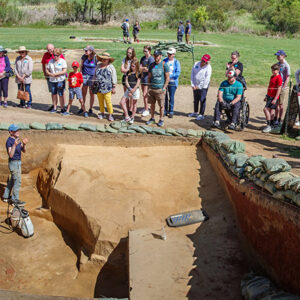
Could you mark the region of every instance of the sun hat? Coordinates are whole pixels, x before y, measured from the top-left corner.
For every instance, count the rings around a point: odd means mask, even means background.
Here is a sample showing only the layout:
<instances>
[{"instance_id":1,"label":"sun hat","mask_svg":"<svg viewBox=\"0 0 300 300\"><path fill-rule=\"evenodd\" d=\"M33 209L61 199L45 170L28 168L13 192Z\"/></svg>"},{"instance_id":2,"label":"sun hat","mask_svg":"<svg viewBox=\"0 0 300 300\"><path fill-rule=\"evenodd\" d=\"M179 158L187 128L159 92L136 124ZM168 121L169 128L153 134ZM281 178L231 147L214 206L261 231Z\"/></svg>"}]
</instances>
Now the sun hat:
<instances>
[{"instance_id":1,"label":"sun hat","mask_svg":"<svg viewBox=\"0 0 300 300\"><path fill-rule=\"evenodd\" d=\"M287 56L284 50L278 50L274 55L278 56L281 55Z\"/></svg>"},{"instance_id":2,"label":"sun hat","mask_svg":"<svg viewBox=\"0 0 300 300\"><path fill-rule=\"evenodd\" d=\"M201 59L201 61L205 61L206 62L210 61L211 57L209 54L204 54Z\"/></svg>"},{"instance_id":3,"label":"sun hat","mask_svg":"<svg viewBox=\"0 0 300 300\"><path fill-rule=\"evenodd\" d=\"M236 76L236 72L233 70L229 70L226 74L227 77L231 77L231 78Z\"/></svg>"},{"instance_id":4,"label":"sun hat","mask_svg":"<svg viewBox=\"0 0 300 300\"><path fill-rule=\"evenodd\" d=\"M176 54L176 49L171 47L171 48L168 49L167 54Z\"/></svg>"},{"instance_id":5,"label":"sun hat","mask_svg":"<svg viewBox=\"0 0 300 300\"><path fill-rule=\"evenodd\" d=\"M72 64L72 67L79 67L80 66L78 61L74 61Z\"/></svg>"},{"instance_id":6,"label":"sun hat","mask_svg":"<svg viewBox=\"0 0 300 300\"><path fill-rule=\"evenodd\" d=\"M105 52L100 55L95 56L97 57L97 60L102 61L104 59L109 59L110 62L113 62L115 59L112 57L111 57L109 53Z\"/></svg>"},{"instance_id":7,"label":"sun hat","mask_svg":"<svg viewBox=\"0 0 300 300\"><path fill-rule=\"evenodd\" d=\"M0 52L8 53L7 52L7 50L4 50L6 49L2 47L4 46L0 45Z\"/></svg>"},{"instance_id":8,"label":"sun hat","mask_svg":"<svg viewBox=\"0 0 300 300\"><path fill-rule=\"evenodd\" d=\"M157 56L162 55L161 49L160 51L159 49L154 51L154 56Z\"/></svg>"},{"instance_id":9,"label":"sun hat","mask_svg":"<svg viewBox=\"0 0 300 300\"><path fill-rule=\"evenodd\" d=\"M89 46L87 46L83 49L86 51L91 50L89 51L94 51L95 50L93 46L87 45Z\"/></svg>"},{"instance_id":10,"label":"sun hat","mask_svg":"<svg viewBox=\"0 0 300 300\"><path fill-rule=\"evenodd\" d=\"M19 53L24 51L28 53L29 52L26 48L25 46L20 46L18 50L15 52Z\"/></svg>"},{"instance_id":11,"label":"sun hat","mask_svg":"<svg viewBox=\"0 0 300 300\"><path fill-rule=\"evenodd\" d=\"M16 131L20 130L19 126L15 125L16 124L12 124L8 127L8 131L16 132Z\"/></svg>"}]
</instances>

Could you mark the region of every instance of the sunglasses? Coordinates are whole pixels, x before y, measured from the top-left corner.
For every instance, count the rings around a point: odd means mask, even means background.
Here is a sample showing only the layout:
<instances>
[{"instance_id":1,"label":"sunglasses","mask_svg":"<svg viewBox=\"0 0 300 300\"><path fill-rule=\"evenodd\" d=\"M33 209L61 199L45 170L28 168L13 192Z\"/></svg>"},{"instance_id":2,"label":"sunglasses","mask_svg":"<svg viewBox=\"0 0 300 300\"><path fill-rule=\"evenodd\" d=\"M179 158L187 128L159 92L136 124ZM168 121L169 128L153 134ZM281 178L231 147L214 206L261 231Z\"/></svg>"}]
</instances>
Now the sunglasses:
<instances>
[{"instance_id":1,"label":"sunglasses","mask_svg":"<svg viewBox=\"0 0 300 300\"><path fill-rule=\"evenodd\" d=\"M54 57L59 57L60 55L61 54L57 55L54 54Z\"/></svg>"},{"instance_id":2,"label":"sunglasses","mask_svg":"<svg viewBox=\"0 0 300 300\"><path fill-rule=\"evenodd\" d=\"M19 51L19 53L26 53L26 51Z\"/></svg>"}]
</instances>

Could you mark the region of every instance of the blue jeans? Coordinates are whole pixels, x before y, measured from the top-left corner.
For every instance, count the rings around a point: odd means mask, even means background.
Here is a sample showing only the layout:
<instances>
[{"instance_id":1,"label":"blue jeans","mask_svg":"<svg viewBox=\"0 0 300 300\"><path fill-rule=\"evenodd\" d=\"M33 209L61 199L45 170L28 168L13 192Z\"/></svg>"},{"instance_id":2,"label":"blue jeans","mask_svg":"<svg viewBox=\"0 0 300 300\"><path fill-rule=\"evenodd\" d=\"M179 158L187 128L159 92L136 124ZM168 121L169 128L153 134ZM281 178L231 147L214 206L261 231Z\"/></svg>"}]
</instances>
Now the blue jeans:
<instances>
[{"instance_id":1,"label":"blue jeans","mask_svg":"<svg viewBox=\"0 0 300 300\"><path fill-rule=\"evenodd\" d=\"M32 104L32 96L30 86L31 88L31 84L25 84L25 92L26 90L29 94L29 100L27 104L29 106L33 105ZM24 100L20 100L20 105L25 106L25 102ZM18 84L18 89L21 89L21 84Z\"/></svg>"},{"instance_id":2,"label":"blue jeans","mask_svg":"<svg viewBox=\"0 0 300 300\"><path fill-rule=\"evenodd\" d=\"M11 199L13 200L11 201L15 201L19 200L19 192L21 185L21 161L19 160L11 160L8 165L11 175L4 192L3 197L7 199L10 198L11 192L13 190Z\"/></svg>"},{"instance_id":3,"label":"blue jeans","mask_svg":"<svg viewBox=\"0 0 300 300\"><path fill-rule=\"evenodd\" d=\"M174 114L174 99L175 93L177 88L174 82L173 82L169 84L167 88L168 89L168 93L166 93L165 100L165 108L164 113L167 114Z\"/></svg>"}]
</instances>

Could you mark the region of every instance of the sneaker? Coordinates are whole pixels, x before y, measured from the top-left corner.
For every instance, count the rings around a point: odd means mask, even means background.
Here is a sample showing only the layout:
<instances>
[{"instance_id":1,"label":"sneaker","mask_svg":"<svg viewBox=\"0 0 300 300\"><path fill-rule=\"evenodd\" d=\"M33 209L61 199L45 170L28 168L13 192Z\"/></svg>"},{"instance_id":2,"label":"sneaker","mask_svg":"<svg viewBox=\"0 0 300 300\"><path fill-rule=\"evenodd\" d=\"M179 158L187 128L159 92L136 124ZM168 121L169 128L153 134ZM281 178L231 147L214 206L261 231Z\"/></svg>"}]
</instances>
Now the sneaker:
<instances>
[{"instance_id":1,"label":"sneaker","mask_svg":"<svg viewBox=\"0 0 300 300\"><path fill-rule=\"evenodd\" d=\"M123 120L126 122L130 122L131 120L131 118L129 117L127 117Z\"/></svg>"},{"instance_id":2,"label":"sneaker","mask_svg":"<svg viewBox=\"0 0 300 300\"><path fill-rule=\"evenodd\" d=\"M164 126L164 121L163 120L159 120L158 124L156 124L160 127Z\"/></svg>"},{"instance_id":3,"label":"sneaker","mask_svg":"<svg viewBox=\"0 0 300 300\"><path fill-rule=\"evenodd\" d=\"M171 118L173 118L174 114L173 113L169 113L168 117Z\"/></svg>"},{"instance_id":4,"label":"sneaker","mask_svg":"<svg viewBox=\"0 0 300 300\"><path fill-rule=\"evenodd\" d=\"M198 115L198 113L194 112L189 114L188 113L188 117L197 117Z\"/></svg>"},{"instance_id":5,"label":"sneaker","mask_svg":"<svg viewBox=\"0 0 300 300\"><path fill-rule=\"evenodd\" d=\"M132 125L133 123L134 125L134 118L131 118L128 123Z\"/></svg>"},{"instance_id":6,"label":"sneaker","mask_svg":"<svg viewBox=\"0 0 300 300\"><path fill-rule=\"evenodd\" d=\"M267 133L271 131L272 129L273 128L269 125L267 125L262 131L263 133Z\"/></svg>"},{"instance_id":7,"label":"sneaker","mask_svg":"<svg viewBox=\"0 0 300 300\"><path fill-rule=\"evenodd\" d=\"M60 113L63 114L67 111L65 110L64 108L60 110Z\"/></svg>"},{"instance_id":8,"label":"sneaker","mask_svg":"<svg viewBox=\"0 0 300 300\"><path fill-rule=\"evenodd\" d=\"M298 122L295 122L295 126L300 126L300 121L296 121Z\"/></svg>"},{"instance_id":9,"label":"sneaker","mask_svg":"<svg viewBox=\"0 0 300 300\"><path fill-rule=\"evenodd\" d=\"M230 123L230 126L229 124L228 129L235 130L236 126L235 123Z\"/></svg>"},{"instance_id":10,"label":"sneaker","mask_svg":"<svg viewBox=\"0 0 300 300\"><path fill-rule=\"evenodd\" d=\"M196 120L200 121L198 120L203 120L204 118L204 116L200 114L196 117Z\"/></svg>"},{"instance_id":11,"label":"sneaker","mask_svg":"<svg viewBox=\"0 0 300 300\"><path fill-rule=\"evenodd\" d=\"M8 198L2 198L2 201L6 203L7 203L12 199Z\"/></svg>"},{"instance_id":12,"label":"sneaker","mask_svg":"<svg viewBox=\"0 0 300 300\"><path fill-rule=\"evenodd\" d=\"M53 108L50 112L51 113L56 113L57 111L57 110Z\"/></svg>"},{"instance_id":13,"label":"sneaker","mask_svg":"<svg viewBox=\"0 0 300 300\"><path fill-rule=\"evenodd\" d=\"M88 112L89 114L93 114L93 111L91 107Z\"/></svg>"},{"instance_id":14,"label":"sneaker","mask_svg":"<svg viewBox=\"0 0 300 300\"><path fill-rule=\"evenodd\" d=\"M4 102L2 101L0 101L0 106L4 105Z\"/></svg>"},{"instance_id":15,"label":"sneaker","mask_svg":"<svg viewBox=\"0 0 300 300\"><path fill-rule=\"evenodd\" d=\"M32 106L31 105L27 105L26 108L27 109L32 109Z\"/></svg>"},{"instance_id":16,"label":"sneaker","mask_svg":"<svg viewBox=\"0 0 300 300\"><path fill-rule=\"evenodd\" d=\"M149 110L145 110L142 112L142 116L145 117L149 115L149 113L150 115Z\"/></svg>"},{"instance_id":17,"label":"sneaker","mask_svg":"<svg viewBox=\"0 0 300 300\"><path fill-rule=\"evenodd\" d=\"M27 203L26 202L18 200L13 200L11 201L12 205L23 206Z\"/></svg>"},{"instance_id":18,"label":"sneaker","mask_svg":"<svg viewBox=\"0 0 300 300\"><path fill-rule=\"evenodd\" d=\"M220 128L220 122L218 121L214 121L212 125L210 126L213 128Z\"/></svg>"},{"instance_id":19,"label":"sneaker","mask_svg":"<svg viewBox=\"0 0 300 300\"><path fill-rule=\"evenodd\" d=\"M66 111L60 114L64 115L62 116L69 116L70 114L70 113Z\"/></svg>"},{"instance_id":20,"label":"sneaker","mask_svg":"<svg viewBox=\"0 0 300 300\"><path fill-rule=\"evenodd\" d=\"M99 113L97 116L98 119L104 119L104 114L103 113Z\"/></svg>"},{"instance_id":21,"label":"sneaker","mask_svg":"<svg viewBox=\"0 0 300 300\"><path fill-rule=\"evenodd\" d=\"M114 121L114 118L112 114L109 114L108 119L108 121L112 121L110 122Z\"/></svg>"},{"instance_id":22,"label":"sneaker","mask_svg":"<svg viewBox=\"0 0 300 300\"><path fill-rule=\"evenodd\" d=\"M278 120L274 121L274 127L278 126L279 124Z\"/></svg>"},{"instance_id":23,"label":"sneaker","mask_svg":"<svg viewBox=\"0 0 300 300\"><path fill-rule=\"evenodd\" d=\"M52 106L49 107L47 111L51 112L54 108L53 104Z\"/></svg>"},{"instance_id":24,"label":"sneaker","mask_svg":"<svg viewBox=\"0 0 300 300\"><path fill-rule=\"evenodd\" d=\"M7 108L8 106L7 102L4 102L3 105L4 108Z\"/></svg>"},{"instance_id":25,"label":"sneaker","mask_svg":"<svg viewBox=\"0 0 300 300\"><path fill-rule=\"evenodd\" d=\"M146 123L146 125L150 125L155 123L155 119L154 118L150 118Z\"/></svg>"},{"instance_id":26,"label":"sneaker","mask_svg":"<svg viewBox=\"0 0 300 300\"><path fill-rule=\"evenodd\" d=\"M79 109L77 113L78 115L84 112L83 111L82 109L81 109Z\"/></svg>"},{"instance_id":27,"label":"sneaker","mask_svg":"<svg viewBox=\"0 0 300 300\"><path fill-rule=\"evenodd\" d=\"M87 112L84 112L84 117L86 118L90 117L89 116Z\"/></svg>"}]
</instances>

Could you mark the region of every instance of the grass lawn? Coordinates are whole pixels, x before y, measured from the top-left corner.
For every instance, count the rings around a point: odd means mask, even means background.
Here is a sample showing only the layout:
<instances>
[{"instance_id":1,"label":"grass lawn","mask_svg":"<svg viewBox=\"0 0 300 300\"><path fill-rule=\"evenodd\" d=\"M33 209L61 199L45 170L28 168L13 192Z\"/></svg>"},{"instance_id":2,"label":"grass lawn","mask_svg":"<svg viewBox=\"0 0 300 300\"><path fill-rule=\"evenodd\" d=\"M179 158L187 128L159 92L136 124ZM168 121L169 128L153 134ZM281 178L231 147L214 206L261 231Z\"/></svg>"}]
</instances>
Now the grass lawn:
<instances>
[{"instance_id":1,"label":"grass lawn","mask_svg":"<svg viewBox=\"0 0 300 300\"><path fill-rule=\"evenodd\" d=\"M244 65L244 75L249 86L258 85L266 86L271 75L270 66L277 61L274 53L279 49L284 49L288 55L287 60L291 66L294 82L294 73L300 66L300 58L299 54L300 44L300 39L272 38L243 34L202 33L194 32L194 39L208 41L217 45L216 47L210 46L195 46L195 57L198 61L204 53L209 53L212 57L211 65L213 70L212 85L218 85L224 78L225 64L229 60L231 51L238 50L241 54L240 60ZM117 27L100 27L92 26L87 28L71 27L62 27L36 28L26 27L0 28L0 37L1 43L5 48L16 49L21 45L25 45L29 49L44 49L47 43L53 43L58 47L72 49L78 49L82 48L88 44L87 42L76 42L68 37L72 35L79 37L96 37L117 38L121 38L121 29ZM117 59L114 64L118 72L119 78L121 78L119 70L121 65L122 58L124 58L128 45L118 42L114 43L102 42L90 42L94 47L104 49ZM140 35L141 39L175 40L177 35L174 31L164 30L142 29ZM193 64L191 54L183 53L178 53L177 57L181 63L182 69L182 74L179 81L183 84L189 84L190 72ZM138 57L142 56L143 45L138 44L134 44ZM40 74L35 74L36 79Z\"/></svg>"}]
</instances>

